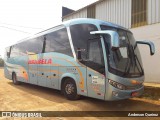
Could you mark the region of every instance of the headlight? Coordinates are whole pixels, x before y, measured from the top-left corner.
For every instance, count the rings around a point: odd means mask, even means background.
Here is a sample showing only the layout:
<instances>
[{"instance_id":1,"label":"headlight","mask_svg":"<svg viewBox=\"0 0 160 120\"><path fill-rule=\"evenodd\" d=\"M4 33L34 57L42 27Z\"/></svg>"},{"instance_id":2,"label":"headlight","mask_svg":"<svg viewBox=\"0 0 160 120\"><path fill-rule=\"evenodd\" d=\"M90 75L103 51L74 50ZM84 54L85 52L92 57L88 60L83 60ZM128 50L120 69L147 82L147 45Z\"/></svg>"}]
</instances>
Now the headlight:
<instances>
[{"instance_id":1,"label":"headlight","mask_svg":"<svg viewBox=\"0 0 160 120\"><path fill-rule=\"evenodd\" d=\"M109 83L116 88L123 90L127 89L126 88L125 86L119 83L112 80L109 80Z\"/></svg>"}]
</instances>

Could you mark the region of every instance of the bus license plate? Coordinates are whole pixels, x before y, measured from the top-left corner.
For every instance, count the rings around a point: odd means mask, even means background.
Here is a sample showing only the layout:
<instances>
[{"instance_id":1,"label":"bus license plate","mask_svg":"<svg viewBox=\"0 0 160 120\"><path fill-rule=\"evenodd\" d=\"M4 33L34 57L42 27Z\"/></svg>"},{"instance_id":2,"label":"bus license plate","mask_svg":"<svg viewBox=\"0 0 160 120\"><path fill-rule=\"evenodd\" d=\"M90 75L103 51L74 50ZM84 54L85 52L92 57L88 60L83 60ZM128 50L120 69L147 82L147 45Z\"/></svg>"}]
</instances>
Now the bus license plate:
<instances>
[{"instance_id":1,"label":"bus license plate","mask_svg":"<svg viewBox=\"0 0 160 120\"><path fill-rule=\"evenodd\" d=\"M133 92L132 91L131 96L134 97L138 96L138 92Z\"/></svg>"}]
</instances>

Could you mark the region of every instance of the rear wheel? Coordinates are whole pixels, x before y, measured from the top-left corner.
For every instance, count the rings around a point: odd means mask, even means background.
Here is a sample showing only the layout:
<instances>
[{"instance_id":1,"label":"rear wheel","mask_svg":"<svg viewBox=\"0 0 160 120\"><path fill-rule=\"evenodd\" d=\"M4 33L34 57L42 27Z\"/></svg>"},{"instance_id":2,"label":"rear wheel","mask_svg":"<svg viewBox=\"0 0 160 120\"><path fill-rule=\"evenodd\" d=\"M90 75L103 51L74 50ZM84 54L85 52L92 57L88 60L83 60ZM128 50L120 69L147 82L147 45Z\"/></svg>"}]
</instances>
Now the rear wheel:
<instances>
[{"instance_id":1,"label":"rear wheel","mask_svg":"<svg viewBox=\"0 0 160 120\"><path fill-rule=\"evenodd\" d=\"M70 79L66 79L63 84L62 88L62 92L63 92L65 97L70 100L75 100L79 99L80 96L77 94L77 88L74 80L69 78Z\"/></svg>"},{"instance_id":2,"label":"rear wheel","mask_svg":"<svg viewBox=\"0 0 160 120\"><path fill-rule=\"evenodd\" d=\"M15 73L13 73L12 78L13 82L15 85L19 85L20 83L21 82L17 81L17 77Z\"/></svg>"}]
</instances>

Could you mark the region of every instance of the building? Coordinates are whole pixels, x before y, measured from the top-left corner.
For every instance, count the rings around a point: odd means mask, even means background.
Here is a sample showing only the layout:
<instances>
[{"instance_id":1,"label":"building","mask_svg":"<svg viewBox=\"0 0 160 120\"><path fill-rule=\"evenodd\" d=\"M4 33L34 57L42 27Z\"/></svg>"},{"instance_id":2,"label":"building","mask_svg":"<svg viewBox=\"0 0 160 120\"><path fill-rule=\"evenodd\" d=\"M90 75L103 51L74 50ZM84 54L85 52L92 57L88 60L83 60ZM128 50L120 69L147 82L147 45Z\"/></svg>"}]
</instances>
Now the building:
<instances>
[{"instance_id":1,"label":"building","mask_svg":"<svg viewBox=\"0 0 160 120\"><path fill-rule=\"evenodd\" d=\"M100 0L96 2L78 10L64 16L62 16L62 21L64 21L75 18L93 18L102 20L118 24L127 28L132 28L140 26L152 24L160 22L160 0Z\"/></svg>"},{"instance_id":2,"label":"building","mask_svg":"<svg viewBox=\"0 0 160 120\"><path fill-rule=\"evenodd\" d=\"M159 62L160 56L160 33L159 35L160 27L160 0L100 0L96 2L78 10L64 16L62 16L62 21L65 21L70 19L79 18L93 18L111 22L117 24L118 24L131 30L135 36L136 40L150 40L155 43L156 53L154 56L150 56L148 46L139 45L140 50L142 58L145 74L145 81L148 82L153 82L160 83L160 60Z\"/></svg>"}]
</instances>

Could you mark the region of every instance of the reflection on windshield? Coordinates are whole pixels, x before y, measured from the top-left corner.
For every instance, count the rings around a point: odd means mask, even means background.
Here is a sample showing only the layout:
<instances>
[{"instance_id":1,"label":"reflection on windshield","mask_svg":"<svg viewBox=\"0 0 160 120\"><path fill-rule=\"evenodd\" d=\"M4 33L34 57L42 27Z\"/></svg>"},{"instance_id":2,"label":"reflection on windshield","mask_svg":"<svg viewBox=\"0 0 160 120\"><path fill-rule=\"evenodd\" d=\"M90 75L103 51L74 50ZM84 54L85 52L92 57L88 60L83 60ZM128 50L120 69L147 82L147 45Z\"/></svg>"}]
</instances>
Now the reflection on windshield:
<instances>
[{"instance_id":1,"label":"reflection on windshield","mask_svg":"<svg viewBox=\"0 0 160 120\"><path fill-rule=\"evenodd\" d=\"M106 34L107 35L103 35L106 48L107 55L109 66L109 71L117 75L125 77L138 77L142 75L143 75L143 71L142 66L140 54L138 48L137 48L134 50L135 41L133 37L132 33L128 32L124 30L110 28L110 30L113 30L118 32L120 41L120 47L121 48L112 50L110 44L111 46L111 43L110 36ZM103 29L101 30L104 30L104 26ZM108 26L107 29L108 31Z\"/></svg>"}]
</instances>

